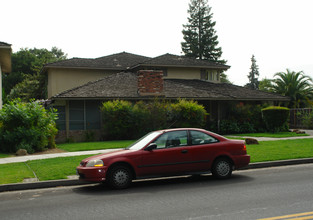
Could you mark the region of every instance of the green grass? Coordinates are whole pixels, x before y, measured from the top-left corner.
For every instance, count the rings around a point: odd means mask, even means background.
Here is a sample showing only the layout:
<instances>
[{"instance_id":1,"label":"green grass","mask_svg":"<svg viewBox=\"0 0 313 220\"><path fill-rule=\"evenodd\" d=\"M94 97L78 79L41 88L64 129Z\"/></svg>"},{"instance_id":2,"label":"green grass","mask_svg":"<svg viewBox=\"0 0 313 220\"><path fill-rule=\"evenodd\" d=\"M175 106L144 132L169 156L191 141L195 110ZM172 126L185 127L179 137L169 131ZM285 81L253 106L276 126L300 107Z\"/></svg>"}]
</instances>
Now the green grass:
<instances>
[{"instance_id":1,"label":"green grass","mask_svg":"<svg viewBox=\"0 0 313 220\"><path fill-rule=\"evenodd\" d=\"M82 155L84 156L64 157L29 161L25 163L23 162L19 163L1 164L0 167L0 184L20 183L26 178L36 178L31 170L33 170L40 181L51 180L66 179L68 176L76 174L76 168L79 164L81 160L92 155Z\"/></svg>"},{"instance_id":2,"label":"green grass","mask_svg":"<svg viewBox=\"0 0 313 220\"><path fill-rule=\"evenodd\" d=\"M34 176L32 172L26 165L27 164L20 162L22 163L3 164L0 165L0 184L18 183L23 181L23 179L28 178L34 178Z\"/></svg>"},{"instance_id":3,"label":"green grass","mask_svg":"<svg viewBox=\"0 0 313 220\"><path fill-rule=\"evenodd\" d=\"M39 180L41 181L50 180L65 179L68 177L66 176L75 175L76 173L76 168L79 164L81 160L90 156L92 155L82 155L84 156L66 157L53 158L49 159L39 160L28 161L27 163L36 174Z\"/></svg>"},{"instance_id":4,"label":"green grass","mask_svg":"<svg viewBox=\"0 0 313 220\"><path fill-rule=\"evenodd\" d=\"M298 139L294 140L290 140L270 141L263 141L258 145L247 145L247 151L251 158L251 163L256 162L271 161L282 160L302 158L309 158L313 157L313 139Z\"/></svg>"},{"instance_id":5,"label":"green grass","mask_svg":"<svg viewBox=\"0 0 313 220\"><path fill-rule=\"evenodd\" d=\"M11 154L6 154L0 153L0 158L4 158L12 156Z\"/></svg>"},{"instance_id":6,"label":"green grass","mask_svg":"<svg viewBox=\"0 0 313 220\"><path fill-rule=\"evenodd\" d=\"M246 137L265 137L278 138L293 137L310 136L307 134L297 134L293 132L280 132L276 133L252 133L240 134L226 135L227 136L231 136Z\"/></svg>"},{"instance_id":7,"label":"green grass","mask_svg":"<svg viewBox=\"0 0 313 220\"><path fill-rule=\"evenodd\" d=\"M124 148L128 146L134 142L136 140L120 140L118 141L114 141L94 142L88 142L76 143L72 143L58 144L57 147L58 148L62 149L69 152L81 151L92 150L109 149L120 148Z\"/></svg>"}]
</instances>

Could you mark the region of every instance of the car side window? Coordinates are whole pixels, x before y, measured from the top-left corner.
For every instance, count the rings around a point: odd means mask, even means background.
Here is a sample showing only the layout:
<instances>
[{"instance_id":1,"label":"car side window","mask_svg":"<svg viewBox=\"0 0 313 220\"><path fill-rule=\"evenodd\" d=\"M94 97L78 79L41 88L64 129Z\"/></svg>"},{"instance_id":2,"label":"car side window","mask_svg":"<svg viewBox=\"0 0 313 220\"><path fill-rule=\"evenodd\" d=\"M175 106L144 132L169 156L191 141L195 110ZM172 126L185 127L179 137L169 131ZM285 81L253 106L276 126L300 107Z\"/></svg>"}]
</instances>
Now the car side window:
<instances>
[{"instance_id":1,"label":"car side window","mask_svg":"<svg viewBox=\"0 0 313 220\"><path fill-rule=\"evenodd\" d=\"M191 139L191 144L193 145L197 145L213 143L220 142L217 139L205 133L198 131L190 131Z\"/></svg>"},{"instance_id":2,"label":"car side window","mask_svg":"<svg viewBox=\"0 0 313 220\"><path fill-rule=\"evenodd\" d=\"M187 146L188 140L188 138L187 131L172 131L174 132L169 132L165 133L155 140L154 142L157 146L156 150L157 149L161 149L170 148L174 147Z\"/></svg>"}]
</instances>

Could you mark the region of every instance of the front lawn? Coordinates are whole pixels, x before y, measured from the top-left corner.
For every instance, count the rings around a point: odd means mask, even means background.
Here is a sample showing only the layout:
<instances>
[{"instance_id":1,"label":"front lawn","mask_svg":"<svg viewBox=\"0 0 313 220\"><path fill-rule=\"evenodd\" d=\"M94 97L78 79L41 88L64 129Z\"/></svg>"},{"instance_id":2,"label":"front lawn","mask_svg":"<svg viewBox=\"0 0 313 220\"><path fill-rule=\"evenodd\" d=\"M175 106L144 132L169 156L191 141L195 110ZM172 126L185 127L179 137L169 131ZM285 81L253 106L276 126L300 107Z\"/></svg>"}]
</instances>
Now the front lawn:
<instances>
[{"instance_id":1,"label":"front lawn","mask_svg":"<svg viewBox=\"0 0 313 220\"><path fill-rule=\"evenodd\" d=\"M128 146L134 142L134 140L119 140L115 141L111 141L93 142L89 142L73 143L57 144L57 148L70 152L81 151L94 150L111 149L120 148L124 148Z\"/></svg>"},{"instance_id":2,"label":"front lawn","mask_svg":"<svg viewBox=\"0 0 313 220\"><path fill-rule=\"evenodd\" d=\"M251 162L259 162L268 161L283 160L292 159L305 158L309 158L313 157L313 139L294 139L296 140L291 140L269 141L261 141L259 145L247 145L247 151L251 158Z\"/></svg>"}]
</instances>

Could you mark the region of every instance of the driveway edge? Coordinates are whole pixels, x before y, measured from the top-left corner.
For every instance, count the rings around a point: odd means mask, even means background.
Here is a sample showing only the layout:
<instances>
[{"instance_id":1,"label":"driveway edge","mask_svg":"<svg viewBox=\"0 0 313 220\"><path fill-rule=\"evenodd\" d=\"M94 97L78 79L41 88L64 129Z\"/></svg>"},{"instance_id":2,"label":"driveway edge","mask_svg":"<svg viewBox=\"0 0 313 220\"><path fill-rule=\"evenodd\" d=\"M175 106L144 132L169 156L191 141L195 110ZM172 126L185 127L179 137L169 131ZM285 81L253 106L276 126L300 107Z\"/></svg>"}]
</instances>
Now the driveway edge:
<instances>
[{"instance_id":1,"label":"driveway edge","mask_svg":"<svg viewBox=\"0 0 313 220\"><path fill-rule=\"evenodd\" d=\"M91 184L91 183L78 180L77 179L73 180L63 179L65 180L40 181L38 182L27 183L23 183L7 184L0 185L0 192L11 191L27 190L34 189L48 188L55 187L70 186ZM302 159L283 160L277 161L264 162L252 163L247 166L238 170L256 169L281 166L294 165L313 163L313 158L306 158Z\"/></svg>"}]
</instances>

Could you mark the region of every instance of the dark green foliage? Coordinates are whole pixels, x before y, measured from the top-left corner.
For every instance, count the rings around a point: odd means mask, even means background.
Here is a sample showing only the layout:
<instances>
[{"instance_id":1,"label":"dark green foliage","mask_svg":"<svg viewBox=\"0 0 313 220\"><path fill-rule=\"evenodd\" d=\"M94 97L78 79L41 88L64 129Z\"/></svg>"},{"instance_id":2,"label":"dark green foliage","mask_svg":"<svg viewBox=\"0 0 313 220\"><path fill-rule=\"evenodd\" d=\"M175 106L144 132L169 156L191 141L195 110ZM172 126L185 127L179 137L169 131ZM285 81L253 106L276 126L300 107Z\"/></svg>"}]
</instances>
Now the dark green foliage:
<instances>
[{"instance_id":1,"label":"dark green foliage","mask_svg":"<svg viewBox=\"0 0 313 220\"><path fill-rule=\"evenodd\" d=\"M206 116L208 115L206 111L203 106L194 101L188 101L184 99L180 99L179 102L172 104L172 112L173 120L173 127L196 127L201 128L205 125L206 121Z\"/></svg>"},{"instance_id":2,"label":"dark green foliage","mask_svg":"<svg viewBox=\"0 0 313 220\"><path fill-rule=\"evenodd\" d=\"M49 111L45 109L39 104L36 102L24 103L17 99L13 101L8 102L8 104L4 105L2 110L0 110L0 152L15 153L19 149L26 149L30 153L41 151L46 147L55 147L54 138L57 132L55 121L58 115L53 111Z\"/></svg>"},{"instance_id":3,"label":"dark green foliage","mask_svg":"<svg viewBox=\"0 0 313 220\"><path fill-rule=\"evenodd\" d=\"M299 116L301 119L301 121L305 128L307 128L312 129L313 127L313 112L312 110L309 114L309 112L301 114Z\"/></svg>"},{"instance_id":4,"label":"dark green foliage","mask_svg":"<svg viewBox=\"0 0 313 220\"><path fill-rule=\"evenodd\" d=\"M103 124L104 134L105 139L136 139L151 131L156 130L164 129L172 127L200 127L204 126L207 114L203 106L199 105L193 101L179 100L175 103L171 103L164 100L155 99L153 102L146 102L140 101L134 104L130 102L121 100L108 101L103 103L101 108Z\"/></svg>"},{"instance_id":5,"label":"dark green foliage","mask_svg":"<svg viewBox=\"0 0 313 220\"><path fill-rule=\"evenodd\" d=\"M241 103L235 104L230 102L227 107L228 111L226 112L227 118L220 120L220 131L216 127L214 131L218 132L222 134L228 134L245 133L264 132L266 129L265 125L263 121L261 112L262 106L255 104L247 104Z\"/></svg>"},{"instance_id":6,"label":"dark green foliage","mask_svg":"<svg viewBox=\"0 0 313 220\"><path fill-rule=\"evenodd\" d=\"M62 50L55 47L52 47L50 51L46 49L39 49L35 48L31 49L25 48L21 48L20 51L16 52L12 54L12 73L8 74L3 74L3 83L6 94L8 95L10 100L12 100L16 98L20 98L24 101L29 101L30 98L41 99L46 99L46 76L40 74L41 69L45 64L62 60L66 59L67 55L62 52Z\"/></svg>"},{"instance_id":7,"label":"dark green foliage","mask_svg":"<svg viewBox=\"0 0 313 220\"><path fill-rule=\"evenodd\" d=\"M268 130L274 133L276 132L289 130L288 129L288 122L290 111L288 108L276 106L272 106L262 109L262 113L263 119L265 123Z\"/></svg>"},{"instance_id":8,"label":"dark green foliage","mask_svg":"<svg viewBox=\"0 0 313 220\"><path fill-rule=\"evenodd\" d=\"M245 85L245 87L255 90L259 89L259 83L258 79L259 73L258 67L256 63L256 60L253 54L251 60L251 65L249 75L248 74L249 83Z\"/></svg>"},{"instance_id":9,"label":"dark green foliage","mask_svg":"<svg viewBox=\"0 0 313 220\"><path fill-rule=\"evenodd\" d=\"M182 50L186 56L201 59L205 59L215 61L224 64L227 62L225 60L221 60L222 52L221 47L218 47L218 37L214 28L216 22L212 21L213 15L211 12L211 7L208 6L207 0L191 0L189 6L188 14L189 12L188 23L185 25L183 25L184 28L182 32L183 34L184 42L181 42Z\"/></svg>"},{"instance_id":10,"label":"dark green foliage","mask_svg":"<svg viewBox=\"0 0 313 220\"><path fill-rule=\"evenodd\" d=\"M290 71L288 68L286 72L280 72L275 74L274 76L278 78L273 80L273 90L277 93L285 96L290 97L291 100L288 106L288 107L293 108L300 108L312 105L312 101L313 97L313 81L311 77L306 75L301 71L300 72Z\"/></svg>"},{"instance_id":11,"label":"dark green foliage","mask_svg":"<svg viewBox=\"0 0 313 220\"><path fill-rule=\"evenodd\" d=\"M133 116L132 118L133 110L132 112L133 107L131 103L127 101L119 100L115 100L113 101L109 101L102 104L101 109L102 114L103 126L104 136L108 138L109 139L121 139L119 140L127 139L131 138L131 134L133 129Z\"/></svg>"}]
</instances>

